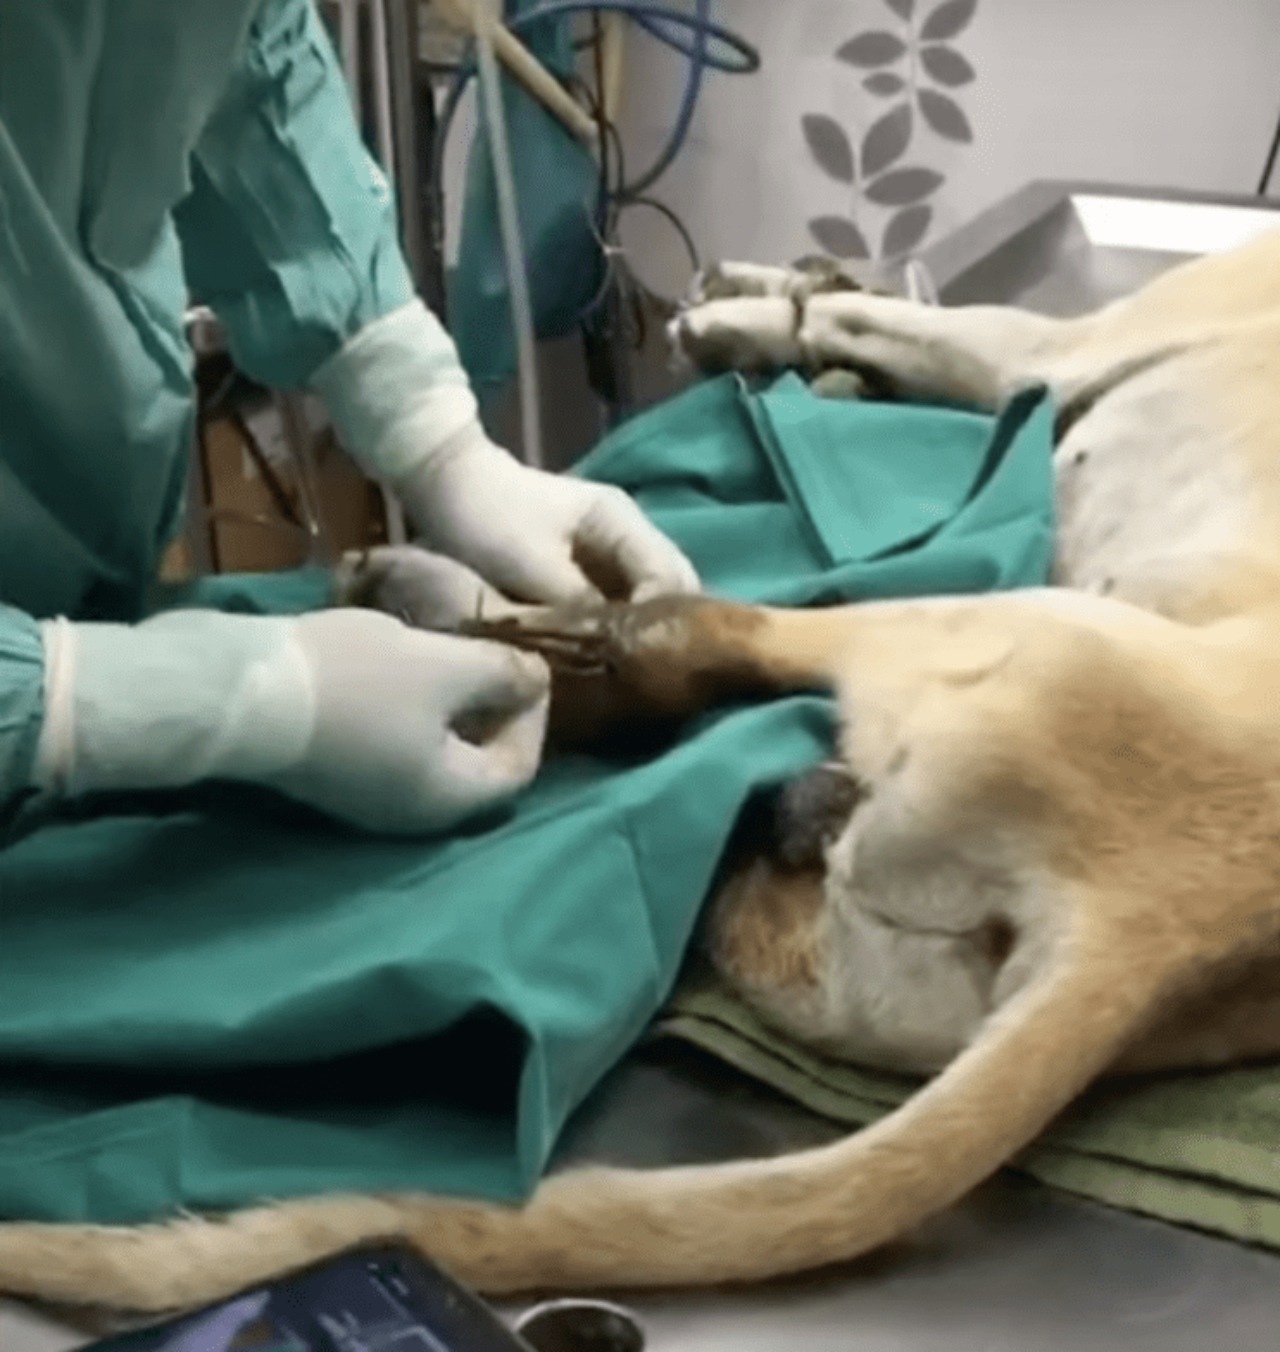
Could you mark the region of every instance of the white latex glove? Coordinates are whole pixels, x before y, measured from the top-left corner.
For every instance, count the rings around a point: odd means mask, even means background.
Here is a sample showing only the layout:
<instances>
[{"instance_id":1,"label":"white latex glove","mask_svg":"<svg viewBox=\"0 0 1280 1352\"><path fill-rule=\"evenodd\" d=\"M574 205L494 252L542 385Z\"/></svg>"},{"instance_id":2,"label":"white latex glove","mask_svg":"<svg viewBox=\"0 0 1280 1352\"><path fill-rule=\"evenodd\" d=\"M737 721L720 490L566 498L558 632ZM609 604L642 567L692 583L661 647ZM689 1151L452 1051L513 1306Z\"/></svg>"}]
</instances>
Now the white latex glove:
<instances>
[{"instance_id":1,"label":"white latex glove","mask_svg":"<svg viewBox=\"0 0 1280 1352\"><path fill-rule=\"evenodd\" d=\"M315 373L313 383L333 417L345 447L368 469L391 483L428 546L462 561L507 595L528 601L555 602L596 591L579 562L598 563L600 573L636 600L659 593L697 591L699 582L691 564L621 489L529 469L488 440L477 418L475 401L448 334L418 300L367 324Z\"/></svg>"},{"instance_id":2,"label":"white latex glove","mask_svg":"<svg viewBox=\"0 0 1280 1352\"><path fill-rule=\"evenodd\" d=\"M34 768L37 788L62 793L177 787L210 777L265 784L353 824L378 832L413 833L441 830L513 795L533 778L539 764L549 702L549 672L541 660L500 645L410 629L390 616L357 610L330 610L298 618L237 616L203 611L172 612L136 626L50 622L42 626L45 651L45 719Z\"/></svg>"},{"instance_id":3,"label":"white latex glove","mask_svg":"<svg viewBox=\"0 0 1280 1352\"><path fill-rule=\"evenodd\" d=\"M612 578L631 599L698 590L698 575L679 549L650 522L623 489L531 469L492 443L476 423L439 448L424 464L394 485L424 543L467 564L505 594L528 601L556 602L599 593L590 574Z\"/></svg>"}]
</instances>

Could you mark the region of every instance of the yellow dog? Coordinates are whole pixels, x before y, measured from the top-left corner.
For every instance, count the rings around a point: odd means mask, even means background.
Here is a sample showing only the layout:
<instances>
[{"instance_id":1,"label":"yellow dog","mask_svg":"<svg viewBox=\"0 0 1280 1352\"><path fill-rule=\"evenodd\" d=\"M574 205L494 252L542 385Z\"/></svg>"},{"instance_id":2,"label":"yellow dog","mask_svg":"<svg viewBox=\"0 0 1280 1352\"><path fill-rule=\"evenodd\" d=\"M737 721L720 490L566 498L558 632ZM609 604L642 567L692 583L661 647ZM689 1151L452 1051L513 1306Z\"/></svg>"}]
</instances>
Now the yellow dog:
<instances>
[{"instance_id":1,"label":"yellow dog","mask_svg":"<svg viewBox=\"0 0 1280 1352\"><path fill-rule=\"evenodd\" d=\"M651 1171L595 1169L552 1176L521 1209L424 1197L327 1197L154 1227L0 1226L0 1290L152 1310L203 1301L367 1237L400 1234L485 1291L744 1281L851 1257L890 1240L972 1188L1029 1143L1094 1078L1113 1069L1214 1066L1280 1053L1280 232L1235 251L1178 267L1133 297L1084 317L1061 322L1002 307L931 308L847 289L829 272L724 266L705 277L675 327L676 342L697 363L862 371L899 392L998 406L1025 383L1047 383L1062 411L1055 460L1059 533L1053 587L978 597L879 602L804 613L759 609L698 598L540 613L516 609L485 628L524 646L588 651L608 674L565 676L555 710L561 728L640 710L679 715L732 691L830 686L844 711L839 766L814 810L827 819L806 858L745 852L708 908L706 939L714 962L766 1019L831 1055L936 1076L889 1118L838 1143L774 1159ZM399 607L395 556L371 560L363 582L375 603ZM461 607L440 602L437 622L456 624Z\"/></svg>"}]
</instances>

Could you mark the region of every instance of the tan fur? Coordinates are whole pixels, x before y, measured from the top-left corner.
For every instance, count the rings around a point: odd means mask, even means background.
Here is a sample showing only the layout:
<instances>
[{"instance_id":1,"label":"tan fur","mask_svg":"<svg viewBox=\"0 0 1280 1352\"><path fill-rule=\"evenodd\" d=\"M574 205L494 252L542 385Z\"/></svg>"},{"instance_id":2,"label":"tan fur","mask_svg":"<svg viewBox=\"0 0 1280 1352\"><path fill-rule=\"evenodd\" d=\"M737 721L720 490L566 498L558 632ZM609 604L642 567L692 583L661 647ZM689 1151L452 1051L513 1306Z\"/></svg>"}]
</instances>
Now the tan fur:
<instances>
[{"instance_id":1,"label":"tan fur","mask_svg":"<svg viewBox=\"0 0 1280 1352\"><path fill-rule=\"evenodd\" d=\"M1054 586L1007 595L875 603L807 613L745 608L703 599L509 618L501 635L534 648L569 639L603 659L608 677L576 677L594 690L586 732L635 707L668 716L739 691L831 686L845 712L840 755L866 791L816 874L781 871L765 854L743 858L708 911L707 947L723 972L772 1021L831 1053L938 1074L900 1109L854 1137L779 1159L653 1171L585 1170L547 1179L523 1209L415 1197L314 1199L208 1220L130 1229L16 1224L0 1227L0 1290L152 1310L208 1299L363 1238L401 1234L484 1290L744 1281L855 1256L896 1237L985 1178L1029 1142L1098 1075L1160 1066L1223 1065L1280 1051L1280 234L1177 269L1135 297L1080 320L1056 321L991 306L944 311L817 284L781 270L720 271L676 326L680 344L758 366L773 361L864 370L903 392L997 403L1031 380L1050 384L1064 413L1055 466L1060 522Z\"/></svg>"},{"instance_id":2,"label":"tan fur","mask_svg":"<svg viewBox=\"0 0 1280 1352\"><path fill-rule=\"evenodd\" d=\"M731 973L736 986L754 990L813 990L819 985L820 943L819 925L823 903L822 875L815 872L787 872L777 869L768 858L757 858L736 870L719 890L712 910L713 958L720 970Z\"/></svg>"}]
</instances>

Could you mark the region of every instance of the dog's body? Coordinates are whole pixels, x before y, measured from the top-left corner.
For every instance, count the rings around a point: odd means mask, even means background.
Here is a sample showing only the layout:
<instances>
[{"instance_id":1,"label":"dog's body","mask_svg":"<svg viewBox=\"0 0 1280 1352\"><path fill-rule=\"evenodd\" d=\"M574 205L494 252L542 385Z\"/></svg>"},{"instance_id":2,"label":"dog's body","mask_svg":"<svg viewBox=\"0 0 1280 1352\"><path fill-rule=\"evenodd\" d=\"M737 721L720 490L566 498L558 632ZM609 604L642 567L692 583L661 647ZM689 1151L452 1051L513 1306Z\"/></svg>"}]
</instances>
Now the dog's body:
<instances>
[{"instance_id":1,"label":"dog's body","mask_svg":"<svg viewBox=\"0 0 1280 1352\"><path fill-rule=\"evenodd\" d=\"M741 1281L853 1256L895 1237L999 1168L1098 1075L1114 1069L1217 1065L1280 1052L1280 232L1238 251L1177 268L1135 297L1080 320L1054 321L1001 308L939 310L827 286L783 269L721 269L679 323L678 340L694 360L870 369L901 392L997 405L1024 383L1048 383L1061 411L1056 467L1059 531L1054 587L1002 595L873 603L812 612L769 611L697 598L509 619L496 632L536 648L539 630L595 645L612 670L610 699L678 715L728 691L833 686L845 715L840 751L847 793L829 843L787 858L751 849L736 861L709 910L706 939L716 964L765 1017L832 1054L938 1075L898 1111L846 1141L778 1159L648 1172L593 1170L550 1178L522 1210L425 1198L330 1198L156 1228L0 1226L0 1290L150 1309L192 1303L371 1235L399 1232L485 1290Z\"/></svg>"},{"instance_id":2,"label":"dog's body","mask_svg":"<svg viewBox=\"0 0 1280 1352\"><path fill-rule=\"evenodd\" d=\"M979 854L971 832L959 856L940 860L936 825L918 831L922 794L936 801L954 763L965 814L975 811L973 784L984 763L1006 755L1001 773L1068 767L1115 698L1154 698L1166 716L1230 725L1258 751L1276 744L1280 668L1272 663L1280 633L1280 427L1280 238L1277 233L1235 253L1199 260L1102 312L1065 322L994 307L935 309L887 298L811 289L804 275L751 269L744 274L745 301L731 298L732 269L716 276L717 299L696 306L679 321L678 342L691 355L733 353L735 365L867 366L906 395L962 399L996 407L1026 383L1047 383L1057 400L1055 589L995 598L860 606L857 626L898 632L888 673L857 659L826 675L842 690L855 740L870 708L892 704L894 754L913 757L918 784L901 805L918 826L915 839L896 840L890 864L868 868L879 841L888 784L868 773L867 750L856 741L845 748L849 765L868 788L868 805L827 855L827 889L866 898L851 911L833 904L823 924L860 925L860 933L817 941L827 964L823 1008L749 969L727 952L720 959L749 997L801 1038L857 1060L912 1070L937 1070L968 1044L985 1018L1026 975L1006 962L1012 931L1025 932L1008 900L1010 862ZM1217 989L1190 1012L1127 1049L1122 1068L1217 1064L1280 1051L1280 969L1254 974L1246 1014ZM730 888L794 893L799 884L762 859ZM1082 767L1081 798L1122 818L1122 800L1105 798L1098 767ZM1152 729L1136 717L1132 732L1107 730L1116 755L1136 756ZM1118 870L1099 825L1091 825L1079 848ZM949 650L972 674L948 683L929 667L947 663ZM1073 795L1061 782L1042 791L1064 816ZM930 760L933 720L949 745L940 765ZM989 988L990 966L973 945L999 958L1001 981ZM1024 846L1029 836L1007 807L1005 826ZM826 613L822 624L852 628L853 614ZM1163 746L1151 758L1167 776L1176 773ZM1021 725L1024 735L1016 752L998 745ZM1184 793L1193 798L1200 781L1187 766ZM887 677L894 687L887 702L877 686ZM966 725L982 745L960 744ZM895 800L905 775L892 776Z\"/></svg>"}]
</instances>

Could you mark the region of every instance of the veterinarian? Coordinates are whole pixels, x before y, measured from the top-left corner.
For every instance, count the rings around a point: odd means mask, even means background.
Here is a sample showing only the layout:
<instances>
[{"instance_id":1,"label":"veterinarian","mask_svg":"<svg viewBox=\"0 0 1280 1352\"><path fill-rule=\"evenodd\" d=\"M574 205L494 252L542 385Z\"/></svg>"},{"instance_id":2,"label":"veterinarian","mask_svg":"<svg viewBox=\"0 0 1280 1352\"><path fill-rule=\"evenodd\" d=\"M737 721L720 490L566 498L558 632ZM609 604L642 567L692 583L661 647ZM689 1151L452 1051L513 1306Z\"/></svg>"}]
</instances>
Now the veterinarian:
<instances>
[{"instance_id":1,"label":"veterinarian","mask_svg":"<svg viewBox=\"0 0 1280 1352\"><path fill-rule=\"evenodd\" d=\"M478 641L415 631L380 613L331 609L291 619L181 610L143 618L143 599L180 520L193 418L192 365L182 321L192 295L217 312L238 367L272 388L312 387L323 399L345 444L367 470L388 480L423 538L509 595L532 600L565 599L590 587L574 555L595 555L644 592L695 588L693 568L620 491L528 469L486 437L452 341L415 295L398 243L390 188L361 145L332 46L309 0L231 0L182 6L159 0L7 5L0 19L0 810L30 788L60 794L180 786L211 777L268 784L333 815L375 830L437 830L516 792L536 773L545 723L549 676L541 660ZM490 731L479 746L456 735L454 722L480 712Z\"/></svg>"}]
</instances>

